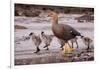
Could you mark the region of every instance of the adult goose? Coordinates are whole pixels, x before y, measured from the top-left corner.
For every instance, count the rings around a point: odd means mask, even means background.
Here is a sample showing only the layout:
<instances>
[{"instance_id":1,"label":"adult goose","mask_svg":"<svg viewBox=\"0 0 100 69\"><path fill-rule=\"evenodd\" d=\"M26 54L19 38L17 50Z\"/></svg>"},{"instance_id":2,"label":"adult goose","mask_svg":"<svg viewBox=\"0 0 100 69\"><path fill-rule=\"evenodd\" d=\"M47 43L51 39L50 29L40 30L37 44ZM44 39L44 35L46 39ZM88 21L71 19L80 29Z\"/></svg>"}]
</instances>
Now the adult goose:
<instances>
[{"instance_id":1,"label":"adult goose","mask_svg":"<svg viewBox=\"0 0 100 69\"><path fill-rule=\"evenodd\" d=\"M71 39L75 38L77 36L81 36L81 34L76 30L70 26L65 24L59 24L58 21L58 14L57 13L53 11L49 11L49 12L48 16L51 17L52 25L52 30L55 36L60 39L64 40L66 42L64 46L68 46L69 46L68 40L69 41ZM70 47L72 46L68 47L68 48L72 48ZM64 48L65 48L66 47L64 47Z\"/></svg>"}]
</instances>

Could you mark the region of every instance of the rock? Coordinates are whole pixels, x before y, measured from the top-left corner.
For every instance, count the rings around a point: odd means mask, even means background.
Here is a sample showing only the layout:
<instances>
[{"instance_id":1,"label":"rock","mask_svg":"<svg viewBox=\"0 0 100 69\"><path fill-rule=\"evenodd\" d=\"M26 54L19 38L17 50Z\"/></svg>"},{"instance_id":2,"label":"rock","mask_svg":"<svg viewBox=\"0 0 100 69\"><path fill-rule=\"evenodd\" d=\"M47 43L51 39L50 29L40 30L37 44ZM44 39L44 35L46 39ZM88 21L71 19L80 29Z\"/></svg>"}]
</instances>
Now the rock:
<instances>
[{"instance_id":1,"label":"rock","mask_svg":"<svg viewBox=\"0 0 100 69\"><path fill-rule=\"evenodd\" d=\"M16 26L13 28L18 29L27 29L27 27L18 25L14 25Z\"/></svg>"}]
</instances>

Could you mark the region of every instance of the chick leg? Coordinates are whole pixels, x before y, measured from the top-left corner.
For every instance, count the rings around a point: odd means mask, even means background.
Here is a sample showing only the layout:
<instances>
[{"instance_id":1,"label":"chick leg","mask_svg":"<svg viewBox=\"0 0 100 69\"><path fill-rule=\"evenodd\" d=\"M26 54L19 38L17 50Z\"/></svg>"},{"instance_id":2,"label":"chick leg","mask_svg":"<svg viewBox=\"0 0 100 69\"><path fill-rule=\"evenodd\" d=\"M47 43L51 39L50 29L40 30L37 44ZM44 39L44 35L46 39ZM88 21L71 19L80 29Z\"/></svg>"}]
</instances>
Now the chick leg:
<instances>
[{"instance_id":1,"label":"chick leg","mask_svg":"<svg viewBox=\"0 0 100 69\"><path fill-rule=\"evenodd\" d=\"M87 50L89 50L90 46L89 48L90 44L88 40L88 44L87 47L88 45Z\"/></svg>"},{"instance_id":2,"label":"chick leg","mask_svg":"<svg viewBox=\"0 0 100 69\"><path fill-rule=\"evenodd\" d=\"M64 45L61 45L60 48L63 48Z\"/></svg>"},{"instance_id":3,"label":"chick leg","mask_svg":"<svg viewBox=\"0 0 100 69\"><path fill-rule=\"evenodd\" d=\"M63 48L64 44L61 44L60 48L63 50Z\"/></svg>"},{"instance_id":4,"label":"chick leg","mask_svg":"<svg viewBox=\"0 0 100 69\"><path fill-rule=\"evenodd\" d=\"M48 45L46 50L49 50Z\"/></svg>"},{"instance_id":5,"label":"chick leg","mask_svg":"<svg viewBox=\"0 0 100 69\"><path fill-rule=\"evenodd\" d=\"M77 40L75 41L78 49L78 46L79 48Z\"/></svg>"},{"instance_id":6,"label":"chick leg","mask_svg":"<svg viewBox=\"0 0 100 69\"><path fill-rule=\"evenodd\" d=\"M72 44L72 49L73 47L73 42L71 42Z\"/></svg>"},{"instance_id":7,"label":"chick leg","mask_svg":"<svg viewBox=\"0 0 100 69\"><path fill-rule=\"evenodd\" d=\"M42 48L46 48L47 47L47 43L46 45Z\"/></svg>"},{"instance_id":8,"label":"chick leg","mask_svg":"<svg viewBox=\"0 0 100 69\"><path fill-rule=\"evenodd\" d=\"M46 48L46 50L49 50L49 47L48 49L49 44L47 44L42 48Z\"/></svg>"},{"instance_id":9,"label":"chick leg","mask_svg":"<svg viewBox=\"0 0 100 69\"><path fill-rule=\"evenodd\" d=\"M33 53L38 53L40 50L38 46L37 46L36 50L37 48L36 52Z\"/></svg>"}]
</instances>

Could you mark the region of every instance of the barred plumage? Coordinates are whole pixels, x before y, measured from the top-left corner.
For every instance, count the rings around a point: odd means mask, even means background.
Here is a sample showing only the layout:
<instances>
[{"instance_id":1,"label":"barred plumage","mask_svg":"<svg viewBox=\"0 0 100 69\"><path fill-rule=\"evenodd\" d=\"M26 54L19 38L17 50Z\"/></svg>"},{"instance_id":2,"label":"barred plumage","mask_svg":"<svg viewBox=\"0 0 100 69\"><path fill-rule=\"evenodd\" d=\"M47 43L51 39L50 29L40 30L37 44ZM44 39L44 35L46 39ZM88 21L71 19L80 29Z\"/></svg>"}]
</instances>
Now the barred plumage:
<instances>
[{"instance_id":1,"label":"barred plumage","mask_svg":"<svg viewBox=\"0 0 100 69\"><path fill-rule=\"evenodd\" d=\"M39 35L37 35L39 36L35 35L32 31L29 35L31 38L36 47L36 52L34 53L38 53L40 51L39 46L41 43L42 42Z\"/></svg>"},{"instance_id":2,"label":"barred plumage","mask_svg":"<svg viewBox=\"0 0 100 69\"><path fill-rule=\"evenodd\" d=\"M53 35L46 35L43 30L41 33L41 39L45 44L46 45L42 48L47 48L47 50L49 50L48 46L50 46L50 44L53 38Z\"/></svg>"}]
</instances>

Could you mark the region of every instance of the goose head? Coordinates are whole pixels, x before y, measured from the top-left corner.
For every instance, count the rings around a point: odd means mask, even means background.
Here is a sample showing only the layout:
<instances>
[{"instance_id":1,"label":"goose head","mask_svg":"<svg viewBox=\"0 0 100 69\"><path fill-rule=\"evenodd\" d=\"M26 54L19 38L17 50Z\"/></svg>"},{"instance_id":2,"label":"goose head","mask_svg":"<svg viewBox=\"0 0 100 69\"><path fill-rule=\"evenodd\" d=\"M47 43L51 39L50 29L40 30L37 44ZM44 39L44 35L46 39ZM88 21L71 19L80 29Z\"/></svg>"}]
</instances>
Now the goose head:
<instances>
[{"instance_id":1,"label":"goose head","mask_svg":"<svg viewBox=\"0 0 100 69\"><path fill-rule=\"evenodd\" d=\"M53 17L58 16L58 13L57 13L53 11L48 11L48 17Z\"/></svg>"},{"instance_id":2,"label":"goose head","mask_svg":"<svg viewBox=\"0 0 100 69\"><path fill-rule=\"evenodd\" d=\"M58 24L58 13L53 11L49 11L48 13L48 17L51 17L51 20L52 24Z\"/></svg>"}]
</instances>

